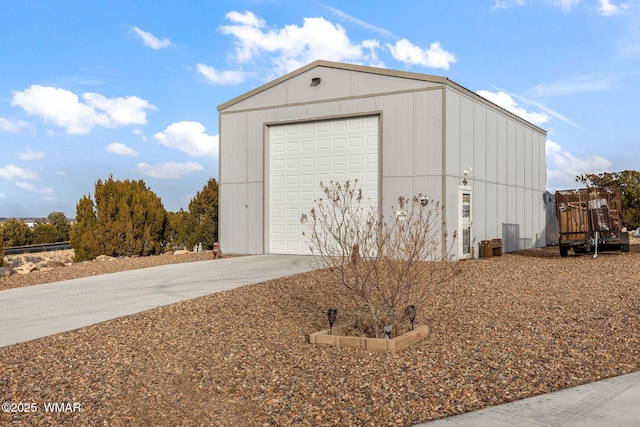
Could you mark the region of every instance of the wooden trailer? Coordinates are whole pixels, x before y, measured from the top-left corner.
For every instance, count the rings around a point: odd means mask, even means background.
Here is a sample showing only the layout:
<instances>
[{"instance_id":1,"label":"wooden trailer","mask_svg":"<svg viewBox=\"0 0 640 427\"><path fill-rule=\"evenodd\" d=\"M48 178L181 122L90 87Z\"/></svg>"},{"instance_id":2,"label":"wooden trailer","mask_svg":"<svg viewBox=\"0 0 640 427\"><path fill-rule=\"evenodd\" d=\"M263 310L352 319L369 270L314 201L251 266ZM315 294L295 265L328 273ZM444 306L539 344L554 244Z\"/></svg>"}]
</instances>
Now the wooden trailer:
<instances>
[{"instance_id":1,"label":"wooden trailer","mask_svg":"<svg viewBox=\"0 0 640 427\"><path fill-rule=\"evenodd\" d=\"M613 250L626 252L630 250L628 232L622 231L621 216L622 204L619 190L615 187L597 187L585 189L556 191L556 209L558 220L560 255L565 258L568 254L569 249L573 249L574 253L582 253L593 252L597 256L598 251L609 251Z\"/></svg>"}]
</instances>

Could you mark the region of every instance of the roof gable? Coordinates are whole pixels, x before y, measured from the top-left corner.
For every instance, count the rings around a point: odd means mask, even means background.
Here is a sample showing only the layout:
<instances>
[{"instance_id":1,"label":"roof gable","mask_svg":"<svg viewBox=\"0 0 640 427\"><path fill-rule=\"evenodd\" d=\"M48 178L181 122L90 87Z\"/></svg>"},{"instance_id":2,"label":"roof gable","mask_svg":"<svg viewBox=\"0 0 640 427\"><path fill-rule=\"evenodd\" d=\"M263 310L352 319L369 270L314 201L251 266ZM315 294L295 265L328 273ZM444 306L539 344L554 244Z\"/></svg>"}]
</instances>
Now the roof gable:
<instances>
[{"instance_id":1,"label":"roof gable","mask_svg":"<svg viewBox=\"0 0 640 427\"><path fill-rule=\"evenodd\" d=\"M318 60L237 97L218 106L220 112L243 103L245 108L255 108L266 103L272 105L282 105L321 99L330 99L371 94L382 92L381 88L387 85L392 86L394 90L408 90L446 84L448 79L444 77L401 71L397 71L381 68ZM312 84L312 78L321 78L316 89ZM264 98L269 97L269 102L261 102L257 99L251 102L251 98Z\"/></svg>"}]
</instances>

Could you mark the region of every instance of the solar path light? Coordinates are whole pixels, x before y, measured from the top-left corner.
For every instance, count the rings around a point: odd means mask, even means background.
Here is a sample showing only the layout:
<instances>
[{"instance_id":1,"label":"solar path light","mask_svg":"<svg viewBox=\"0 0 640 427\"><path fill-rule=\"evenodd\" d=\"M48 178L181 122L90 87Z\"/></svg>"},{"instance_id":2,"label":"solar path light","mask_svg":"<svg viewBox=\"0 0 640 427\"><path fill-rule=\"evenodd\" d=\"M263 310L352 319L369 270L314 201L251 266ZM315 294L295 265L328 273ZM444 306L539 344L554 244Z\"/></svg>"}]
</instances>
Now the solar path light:
<instances>
[{"instance_id":1,"label":"solar path light","mask_svg":"<svg viewBox=\"0 0 640 427\"><path fill-rule=\"evenodd\" d=\"M415 305L408 305L405 312L407 316L408 316L411 323L411 330L415 329L414 328L414 322L416 315L416 309Z\"/></svg>"},{"instance_id":2,"label":"solar path light","mask_svg":"<svg viewBox=\"0 0 640 427\"><path fill-rule=\"evenodd\" d=\"M335 323L337 315L337 309L333 308L329 308L327 313L329 325L330 325L330 329L329 333L331 336L332 332L332 328L334 323Z\"/></svg>"}]
</instances>

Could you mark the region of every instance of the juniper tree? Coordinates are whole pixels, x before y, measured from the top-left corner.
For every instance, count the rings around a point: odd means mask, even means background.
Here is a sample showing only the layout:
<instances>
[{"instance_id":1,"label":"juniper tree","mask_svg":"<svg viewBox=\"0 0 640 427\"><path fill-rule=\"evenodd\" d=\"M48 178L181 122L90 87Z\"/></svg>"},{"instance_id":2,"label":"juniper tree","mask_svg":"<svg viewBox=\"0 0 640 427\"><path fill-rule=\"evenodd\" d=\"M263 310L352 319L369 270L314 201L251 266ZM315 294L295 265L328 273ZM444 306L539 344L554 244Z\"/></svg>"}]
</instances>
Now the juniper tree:
<instances>
[{"instance_id":1,"label":"juniper tree","mask_svg":"<svg viewBox=\"0 0 640 427\"><path fill-rule=\"evenodd\" d=\"M52 242L65 242L69 240L69 235L71 226L64 213L62 212L52 212L48 215L46 220L48 224L55 226L57 233L57 238Z\"/></svg>"},{"instance_id":2,"label":"juniper tree","mask_svg":"<svg viewBox=\"0 0 640 427\"><path fill-rule=\"evenodd\" d=\"M70 233L70 244L74 250L74 257L75 261L91 260L102 253L99 238L98 222L94 207L94 203L90 196L84 195L76 205L76 222L72 227Z\"/></svg>"},{"instance_id":3,"label":"juniper tree","mask_svg":"<svg viewBox=\"0 0 640 427\"><path fill-rule=\"evenodd\" d=\"M31 230L27 224L14 218L11 218L5 222L0 230L2 240L3 240L5 247L18 246L27 245L31 243Z\"/></svg>"},{"instance_id":4,"label":"juniper tree","mask_svg":"<svg viewBox=\"0 0 640 427\"><path fill-rule=\"evenodd\" d=\"M218 206L218 184L215 178L210 178L201 191L198 192L189 204L189 211L193 218L192 220L195 224L192 236L190 240L191 246L201 242L206 248L211 249L217 240Z\"/></svg>"},{"instance_id":5,"label":"juniper tree","mask_svg":"<svg viewBox=\"0 0 640 427\"><path fill-rule=\"evenodd\" d=\"M33 228L31 232L31 244L40 244L53 243L57 241L59 235L58 230L54 225L47 223L37 223Z\"/></svg>"},{"instance_id":6,"label":"juniper tree","mask_svg":"<svg viewBox=\"0 0 640 427\"><path fill-rule=\"evenodd\" d=\"M159 197L147 187L143 180L134 181L128 180L114 180L111 175L106 181L98 180L95 186L95 208L89 196L89 202L81 200L77 207L78 215L77 222L71 243L76 251L76 258L81 259L92 258L99 254L114 256L150 255L160 253L165 240L168 221L166 211ZM79 244L80 254L76 248ZM95 248L97 242L97 254Z\"/></svg>"}]
</instances>

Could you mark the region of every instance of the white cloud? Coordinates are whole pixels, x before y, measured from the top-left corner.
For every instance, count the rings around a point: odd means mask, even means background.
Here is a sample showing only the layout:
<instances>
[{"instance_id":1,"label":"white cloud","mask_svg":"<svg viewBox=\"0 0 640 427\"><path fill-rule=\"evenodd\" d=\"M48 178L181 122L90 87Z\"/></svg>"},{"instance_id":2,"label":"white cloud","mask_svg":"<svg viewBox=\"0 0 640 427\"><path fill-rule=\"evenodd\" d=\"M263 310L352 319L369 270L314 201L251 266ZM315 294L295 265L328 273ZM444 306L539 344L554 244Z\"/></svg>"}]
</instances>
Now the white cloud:
<instances>
[{"instance_id":1,"label":"white cloud","mask_svg":"<svg viewBox=\"0 0 640 427\"><path fill-rule=\"evenodd\" d=\"M143 141L146 141L147 139L144 133L141 129L134 129L133 132L135 135L140 136Z\"/></svg>"},{"instance_id":2,"label":"white cloud","mask_svg":"<svg viewBox=\"0 0 640 427\"><path fill-rule=\"evenodd\" d=\"M138 152L124 144L117 142L113 142L107 146L107 151L114 154L122 155L137 156Z\"/></svg>"},{"instance_id":3,"label":"white cloud","mask_svg":"<svg viewBox=\"0 0 640 427\"><path fill-rule=\"evenodd\" d=\"M622 13L627 10L629 6L626 4L622 3L618 5L615 5L610 2L610 0L600 0L599 3L598 13L603 16L610 16Z\"/></svg>"},{"instance_id":4,"label":"white cloud","mask_svg":"<svg viewBox=\"0 0 640 427\"><path fill-rule=\"evenodd\" d=\"M380 34L385 37L390 38L397 38L394 34L388 30L371 24L358 18L352 16L338 9L325 5L324 7L333 13L340 18L356 26L364 29L370 31Z\"/></svg>"},{"instance_id":5,"label":"white cloud","mask_svg":"<svg viewBox=\"0 0 640 427\"><path fill-rule=\"evenodd\" d=\"M609 90L620 77L618 74L611 74L607 75L596 73L592 73L583 75L574 76L569 79L556 81L549 83L542 83L537 85L527 92L537 96L546 97L563 96L572 95L577 93L594 92L600 92Z\"/></svg>"},{"instance_id":6,"label":"white cloud","mask_svg":"<svg viewBox=\"0 0 640 427\"><path fill-rule=\"evenodd\" d=\"M85 103L81 102L77 95L70 91L58 88L34 85L23 91L15 91L11 105L23 108L26 112L40 117L44 120L52 122L65 129L68 134L87 134L95 126L112 127L119 127L134 124L146 124L146 110L153 110L157 108L145 100L134 96L113 98L109 99L100 94L87 92L83 96Z\"/></svg>"},{"instance_id":7,"label":"white cloud","mask_svg":"<svg viewBox=\"0 0 640 427\"><path fill-rule=\"evenodd\" d=\"M176 179L194 172L199 171L205 168L197 162L182 162L184 163L170 161L168 162L155 165L151 165L147 163L138 163L136 169L139 173L153 178L164 179Z\"/></svg>"},{"instance_id":8,"label":"white cloud","mask_svg":"<svg viewBox=\"0 0 640 427\"><path fill-rule=\"evenodd\" d=\"M559 7L563 10L563 11L568 12L579 4L581 0L555 0L553 4Z\"/></svg>"},{"instance_id":9,"label":"white cloud","mask_svg":"<svg viewBox=\"0 0 640 427\"><path fill-rule=\"evenodd\" d=\"M246 78L247 74L241 71L230 71L232 70L220 71L216 70L215 68L204 64L199 63L197 66L198 72L207 79L211 83L224 85L242 83Z\"/></svg>"},{"instance_id":10,"label":"white cloud","mask_svg":"<svg viewBox=\"0 0 640 427\"><path fill-rule=\"evenodd\" d=\"M142 30L138 27L133 27L132 30L144 43L148 47L155 49L162 49L171 45L169 38L159 39L157 37L150 33Z\"/></svg>"},{"instance_id":11,"label":"white cloud","mask_svg":"<svg viewBox=\"0 0 640 427\"><path fill-rule=\"evenodd\" d=\"M248 63L267 54L279 74L291 71L318 59L333 61L344 61L359 62L363 57L362 46L351 42L346 34L346 30L341 26L330 22L321 17L317 18L304 18L302 26L292 24L286 25L281 29L267 28L265 21L249 11L242 13L233 11L225 15L233 24L220 27L220 32L236 37L236 59L242 63Z\"/></svg>"},{"instance_id":12,"label":"white cloud","mask_svg":"<svg viewBox=\"0 0 640 427\"><path fill-rule=\"evenodd\" d=\"M18 133L24 130L29 129L29 124L25 121L14 119L9 119L0 117L0 132L14 133Z\"/></svg>"},{"instance_id":13,"label":"white cloud","mask_svg":"<svg viewBox=\"0 0 640 427\"><path fill-rule=\"evenodd\" d=\"M17 166L10 164L0 169L0 178L3 178L11 180L20 179L25 179L38 180L38 175L34 172L29 171Z\"/></svg>"},{"instance_id":14,"label":"white cloud","mask_svg":"<svg viewBox=\"0 0 640 427\"><path fill-rule=\"evenodd\" d=\"M381 67L385 66L378 56L378 51L389 51L397 60L413 65L449 69L450 65L456 61L455 55L444 50L438 42L434 42L427 48L423 48L403 39L393 44L387 44L383 48L378 40L369 39L358 42L350 41L345 28L322 17L303 18L303 25L289 24L279 28L270 26L261 18L249 11L241 12L233 11L226 14L230 24L219 27L220 32L235 37L235 60L242 65L262 66L261 61L269 61L274 75L282 75L319 59L340 62L360 63ZM236 83L247 77L248 73L223 71L198 63L198 71L211 82L225 84ZM382 35L387 38L395 36L387 30L377 27L334 8L324 6L347 23ZM263 76L267 79L274 76Z\"/></svg>"},{"instance_id":15,"label":"white cloud","mask_svg":"<svg viewBox=\"0 0 640 427\"><path fill-rule=\"evenodd\" d=\"M28 150L19 153L18 155L19 159L24 160L36 160L41 159L45 157L45 153L44 152L40 150L36 151L32 151L31 149L26 149Z\"/></svg>"},{"instance_id":16,"label":"white cloud","mask_svg":"<svg viewBox=\"0 0 640 427\"><path fill-rule=\"evenodd\" d=\"M520 117L538 126L550 120L550 116L545 112L530 112L518 105L510 95L502 91L496 93L485 90L481 90L476 93L486 99Z\"/></svg>"},{"instance_id":17,"label":"white cloud","mask_svg":"<svg viewBox=\"0 0 640 427\"><path fill-rule=\"evenodd\" d=\"M493 6L491 7L494 9L507 9L519 6L522 6L526 4L526 0L496 0Z\"/></svg>"},{"instance_id":18,"label":"white cloud","mask_svg":"<svg viewBox=\"0 0 640 427\"><path fill-rule=\"evenodd\" d=\"M96 110L104 111L109 120L108 127L120 127L135 124L146 124L146 109L157 109L147 101L135 96L131 96L124 98L120 97L114 98L109 98L97 93L85 93L83 96L89 106Z\"/></svg>"},{"instance_id":19,"label":"white cloud","mask_svg":"<svg viewBox=\"0 0 640 427\"><path fill-rule=\"evenodd\" d=\"M52 189L47 187L41 188L35 186L34 184L25 182L16 182L16 186L22 189L36 194L42 196L44 200L51 201L56 200L55 191Z\"/></svg>"},{"instance_id":20,"label":"white cloud","mask_svg":"<svg viewBox=\"0 0 640 427\"><path fill-rule=\"evenodd\" d=\"M439 42L432 43L428 49L424 49L411 43L409 40L403 38L393 45L387 44L388 48L395 59L409 65L420 65L432 68L440 68L448 70L451 64L456 62L456 58L454 54L448 52L442 49Z\"/></svg>"},{"instance_id":21,"label":"white cloud","mask_svg":"<svg viewBox=\"0 0 640 427\"><path fill-rule=\"evenodd\" d=\"M210 156L217 157L218 153L218 136L213 136L206 134L206 129L200 122L184 121L171 124L162 132L155 133L154 138L162 145L178 149L192 156Z\"/></svg>"},{"instance_id":22,"label":"white cloud","mask_svg":"<svg viewBox=\"0 0 640 427\"><path fill-rule=\"evenodd\" d=\"M610 16L623 13L629 8L629 5L625 3L621 3L617 5L611 3L611 0L597 0L598 5L597 10L597 14L604 16ZM496 0L492 8L495 9L507 9L515 7L528 5L527 3L533 4L536 2L524 0ZM554 5L553 6L561 8L563 12L569 12L578 6L581 2L581 0L546 0Z\"/></svg>"},{"instance_id":23,"label":"white cloud","mask_svg":"<svg viewBox=\"0 0 640 427\"><path fill-rule=\"evenodd\" d=\"M584 173L601 173L607 171L612 165L611 161L601 156L593 155L585 159L579 158L566 151L557 143L551 140L546 140L546 147L547 175L547 188L552 189L564 189L575 188L577 185L575 178Z\"/></svg>"}]
</instances>

